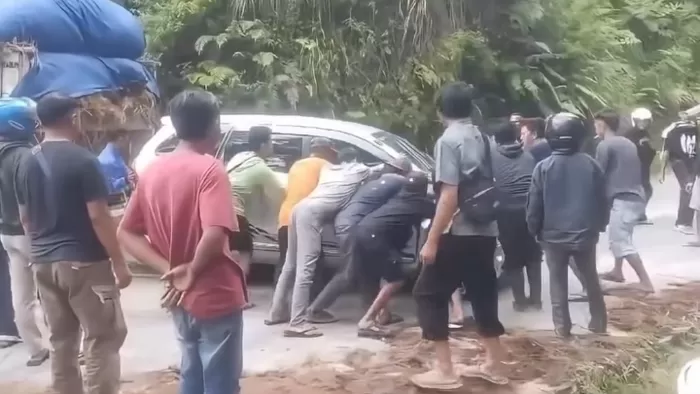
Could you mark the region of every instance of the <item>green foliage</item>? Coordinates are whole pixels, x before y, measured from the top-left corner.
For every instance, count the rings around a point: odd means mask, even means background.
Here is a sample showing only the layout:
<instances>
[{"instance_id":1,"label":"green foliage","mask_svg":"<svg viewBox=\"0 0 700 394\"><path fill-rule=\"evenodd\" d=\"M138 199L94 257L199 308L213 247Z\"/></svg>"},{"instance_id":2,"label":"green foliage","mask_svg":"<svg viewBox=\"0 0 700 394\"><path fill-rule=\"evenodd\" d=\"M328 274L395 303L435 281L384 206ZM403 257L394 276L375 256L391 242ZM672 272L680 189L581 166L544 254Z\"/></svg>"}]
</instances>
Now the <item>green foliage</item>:
<instances>
[{"instance_id":1,"label":"green foliage","mask_svg":"<svg viewBox=\"0 0 700 394\"><path fill-rule=\"evenodd\" d=\"M438 130L433 101L441 85L458 78L473 84L481 95L502 103L502 108L485 116L505 116L511 110L536 115L565 110L587 115L605 106L624 108L644 104L660 112L677 110L679 105L698 101L700 19L697 0L502 0L486 2L473 0L229 0L132 0L129 5L137 10L147 26L149 53L160 61L160 76L166 95L192 84L217 93L232 110L311 114L344 118L376 125L405 134L424 145L430 145Z\"/></svg>"}]
</instances>

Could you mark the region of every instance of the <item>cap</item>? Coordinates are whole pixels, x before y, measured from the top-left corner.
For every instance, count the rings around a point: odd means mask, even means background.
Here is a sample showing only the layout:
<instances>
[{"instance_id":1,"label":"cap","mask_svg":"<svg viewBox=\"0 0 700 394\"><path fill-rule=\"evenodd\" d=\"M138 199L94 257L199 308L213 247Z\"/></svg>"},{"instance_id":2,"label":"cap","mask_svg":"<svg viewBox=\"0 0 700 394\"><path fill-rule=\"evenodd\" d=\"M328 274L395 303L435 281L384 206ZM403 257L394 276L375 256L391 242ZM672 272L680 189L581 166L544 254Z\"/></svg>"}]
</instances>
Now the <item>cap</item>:
<instances>
[{"instance_id":1,"label":"cap","mask_svg":"<svg viewBox=\"0 0 700 394\"><path fill-rule=\"evenodd\" d=\"M412 164L408 158L404 156L400 156L400 157L390 160L387 164L392 167L397 169L403 172L409 172L413 169Z\"/></svg>"},{"instance_id":2,"label":"cap","mask_svg":"<svg viewBox=\"0 0 700 394\"><path fill-rule=\"evenodd\" d=\"M310 146L311 149L328 149L335 150L332 144L330 139L323 137L315 137L311 139Z\"/></svg>"}]
</instances>

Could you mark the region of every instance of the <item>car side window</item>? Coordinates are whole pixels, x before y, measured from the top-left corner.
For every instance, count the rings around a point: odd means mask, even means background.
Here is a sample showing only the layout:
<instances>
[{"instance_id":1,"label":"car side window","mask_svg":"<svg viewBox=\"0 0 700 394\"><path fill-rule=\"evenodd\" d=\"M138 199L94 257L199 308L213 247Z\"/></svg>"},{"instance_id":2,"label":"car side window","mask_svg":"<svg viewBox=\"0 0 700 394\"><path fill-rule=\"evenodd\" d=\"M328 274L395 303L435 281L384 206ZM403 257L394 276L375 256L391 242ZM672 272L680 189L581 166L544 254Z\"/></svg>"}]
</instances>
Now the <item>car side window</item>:
<instances>
[{"instance_id":1,"label":"car side window","mask_svg":"<svg viewBox=\"0 0 700 394\"><path fill-rule=\"evenodd\" d=\"M222 155L225 165L237 154L244 151L248 150L247 145L248 135L248 131L232 131L228 137L223 148L223 153Z\"/></svg>"},{"instance_id":2,"label":"car side window","mask_svg":"<svg viewBox=\"0 0 700 394\"><path fill-rule=\"evenodd\" d=\"M266 162L271 169L278 172L288 173L289 170L294 163L302 158L303 152L303 137L294 135L274 134L274 132L272 137L273 143L273 155L266 160Z\"/></svg>"},{"instance_id":3,"label":"car side window","mask_svg":"<svg viewBox=\"0 0 700 394\"><path fill-rule=\"evenodd\" d=\"M382 161L378 158L372 154L352 144L342 141L333 139L333 143L334 147L338 152L343 149L350 148L354 149L358 153L357 161L364 164L368 166L374 166L382 163Z\"/></svg>"}]
</instances>

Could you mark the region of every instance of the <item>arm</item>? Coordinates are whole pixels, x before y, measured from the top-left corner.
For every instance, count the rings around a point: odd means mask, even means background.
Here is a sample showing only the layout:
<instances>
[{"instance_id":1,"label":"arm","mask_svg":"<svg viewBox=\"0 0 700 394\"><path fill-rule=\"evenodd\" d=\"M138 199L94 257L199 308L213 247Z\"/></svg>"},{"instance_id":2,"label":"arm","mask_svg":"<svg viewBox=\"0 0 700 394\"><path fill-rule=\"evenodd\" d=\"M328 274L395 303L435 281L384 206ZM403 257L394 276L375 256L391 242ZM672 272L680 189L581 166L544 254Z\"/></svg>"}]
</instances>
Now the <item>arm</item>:
<instances>
[{"instance_id":1,"label":"arm","mask_svg":"<svg viewBox=\"0 0 700 394\"><path fill-rule=\"evenodd\" d=\"M126 265L116 235L116 224L110 213L107 202L108 192L97 160L83 167L80 181L83 195L88 213L94 230L100 242L103 246L112 261L113 265Z\"/></svg>"},{"instance_id":2,"label":"arm","mask_svg":"<svg viewBox=\"0 0 700 394\"><path fill-rule=\"evenodd\" d=\"M538 238L542 230L544 217L543 181L543 176L540 163L535 167L528 195L526 209L526 219L529 232L533 237Z\"/></svg>"},{"instance_id":3,"label":"arm","mask_svg":"<svg viewBox=\"0 0 700 394\"><path fill-rule=\"evenodd\" d=\"M232 197L230 190L231 186L224 168L216 162L203 176L198 193L198 208L203 234L196 248L193 260L189 268L194 279L216 258L228 255L228 242L230 233L238 230Z\"/></svg>"},{"instance_id":4,"label":"arm","mask_svg":"<svg viewBox=\"0 0 700 394\"><path fill-rule=\"evenodd\" d=\"M436 245L441 235L446 231L458 208L458 187L460 179L461 169L459 153L454 147L450 146L440 138L436 145L436 157L435 182L440 184L440 194L437 202L435 215L426 241Z\"/></svg>"},{"instance_id":5,"label":"arm","mask_svg":"<svg viewBox=\"0 0 700 394\"><path fill-rule=\"evenodd\" d=\"M599 231L604 232L608 224L610 215L610 208L606 188L606 181L602 169L595 163L593 163L594 171L594 197L597 203L599 218Z\"/></svg>"},{"instance_id":6,"label":"arm","mask_svg":"<svg viewBox=\"0 0 700 394\"><path fill-rule=\"evenodd\" d=\"M605 141L601 141L603 142L599 143L596 149L596 160L602 169L604 174L606 174L610 157L609 156L609 150Z\"/></svg>"},{"instance_id":7,"label":"arm","mask_svg":"<svg viewBox=\"0 0 700 394\"><path fill-rule=\"evenodd\" d=\"M285 195L285 189L279 181L275 173L267 165L263 164L260 169L259 178L265 197L269 200L274 202L278 207Z\"/></svg>"},{"instance_id":8,"label":"arm","mask_svg":"<svg viewBox=\"0 0 700 394\"><path fill-rule=\"evenodd\" d=\"M132 195L118 230L118 239L129 254L130 254L139 262L145 264L162 275L166 273L170 268L170 263L159 253L154 248L146 236L146 231L143 207L142 195L137 188Z\"/></svg>"}]
</instances>

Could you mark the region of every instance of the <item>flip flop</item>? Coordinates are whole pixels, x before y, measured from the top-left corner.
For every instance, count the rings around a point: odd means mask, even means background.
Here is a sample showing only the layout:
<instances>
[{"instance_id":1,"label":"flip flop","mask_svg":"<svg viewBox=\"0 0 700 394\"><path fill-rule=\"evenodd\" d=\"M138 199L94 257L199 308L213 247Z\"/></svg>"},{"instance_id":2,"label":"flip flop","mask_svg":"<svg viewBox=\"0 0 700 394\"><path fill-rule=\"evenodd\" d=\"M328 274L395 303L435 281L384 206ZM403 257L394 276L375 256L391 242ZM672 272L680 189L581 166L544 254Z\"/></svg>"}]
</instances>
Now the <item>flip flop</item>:
<instances>
[{"instance_id":1,"label":"flip flop","mask_svg":"<svg viewBox=\"0 0 700 394\"><path fill-rule=\"evenodd\" d=\"M264 320L264 324L267 326L271 326L289 323L290 319L288 318L286 319L266 319Z\"/></svg>"},{"instance_id":2,"label":"flip flop","mask_svg":"<svg viewBox=\"0 0 700 394\"><path fill-rule=\"evenodd\" d=\"M411 383L420 388L427 390L444 391L457 390L463 386L459 378L452 379L439 376L438 371L432 370L421 374L415 375L410 378Z\"/></svg>"},{"instance_id":3,"label":"flip flop","mask_svg":"<svg viewBox=\"0 0 700 394\"><path fill-rule=\"evenodd\" d=\"M329 324L334 323L339 321L339 319L329 312L324 310L319 311L315 312L309 314L306 319L309 322L315 324Z\"/></svg>"},{"instance_id":4,"label":"flip flop","mask_svg":"<svg viewBox=\"0 0 700 394\"><path fill-rule=\"evenodd\" d=\"M464 323L462 322L449 322L448 325L448 329L451 331L458 331L464 329Z\"/></svg>"},{"instance_id":5,"label":"flip flop","mask_svg":"<svg viewBox=\"0 0 700 394\"><path fill-rule=\"evenodd\" d=\"M284 337L293 338L315 338L323 336L323 333L319 331L316 327L309 326L304 328L291 328L285 329L283 333Z\"/></svg>"},{"instance_id":6,"label":"flip flop","mask_svg":"<svg viewBox=\"0 0 700 394\"><path fill-rule=\"evenodd\" d=\"M609 272L599 274L599 278L610 282L619 283L624 283L626 279L622 278L619 278L613 275Z\"/></svg>"},{"instance_id":7,"label":"flip flop","mask_svg":"<svg viewBox=\"0 0 700 394\"><path fill-rule=\"evenodd\" d=\"M378 339L382 339L394 337L394 333L390 330L384 327L381 327L377 325L373 325L363 328L358 328L358 337L363 338Z\"/></svg>"},{"instance_id":8,"label":"flip flop","mask_svg":"<svg viewBox=\"0 0 700 394\"><path fill-rule=\"evenodd\" d=\"M466 366L458 371L460 376L467 378L476 378L484 380L497 385L505 385L509 384L509 380L507 377L498 375L486 370L482 363L481 365L470 366Z\"/></svg>"}]
</instances>

